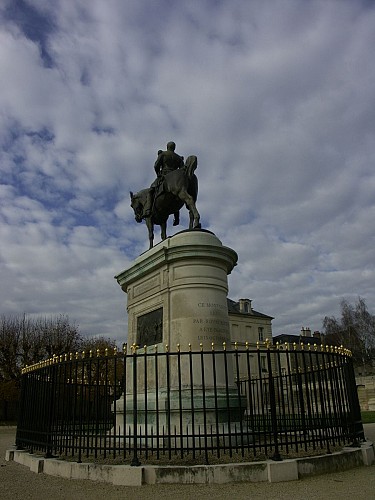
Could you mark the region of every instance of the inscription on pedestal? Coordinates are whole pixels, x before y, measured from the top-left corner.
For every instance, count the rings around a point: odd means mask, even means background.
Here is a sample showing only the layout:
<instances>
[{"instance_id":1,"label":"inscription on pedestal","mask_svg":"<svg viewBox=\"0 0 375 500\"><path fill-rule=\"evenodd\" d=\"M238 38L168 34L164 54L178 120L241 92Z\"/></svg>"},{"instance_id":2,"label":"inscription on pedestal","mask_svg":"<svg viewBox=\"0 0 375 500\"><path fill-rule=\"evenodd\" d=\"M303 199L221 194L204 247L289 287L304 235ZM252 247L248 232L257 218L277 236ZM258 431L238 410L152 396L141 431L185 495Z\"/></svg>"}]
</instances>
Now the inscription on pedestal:
<instances>
[{"instance_id":1,"label":"inscription on pedestal","mask_svg":"<svg viewBox=\"0 0 375 500\"><path fill-rule=\"evenodd\" d=\"M214 342L219 344L228 340L227 338L229 329L229 325L227 313L227 306L218 303L210 302L199 302L197 305L198 316L193 319L193 325L197 327L199 332L198 339L200 342L207 341Z\"/></svg>"},{"instance_id":2,"label":"inscription on pedestal","mask_svg":"<svg viewBox=\"0 0 375 500\"><path fill-rule=\"evenodd\" d=\"M162 342L163 338L163 307L158 309L150 312L140 316L137 319L137 344L141 347L154 345Z\"/></svg>"}]
</instances>

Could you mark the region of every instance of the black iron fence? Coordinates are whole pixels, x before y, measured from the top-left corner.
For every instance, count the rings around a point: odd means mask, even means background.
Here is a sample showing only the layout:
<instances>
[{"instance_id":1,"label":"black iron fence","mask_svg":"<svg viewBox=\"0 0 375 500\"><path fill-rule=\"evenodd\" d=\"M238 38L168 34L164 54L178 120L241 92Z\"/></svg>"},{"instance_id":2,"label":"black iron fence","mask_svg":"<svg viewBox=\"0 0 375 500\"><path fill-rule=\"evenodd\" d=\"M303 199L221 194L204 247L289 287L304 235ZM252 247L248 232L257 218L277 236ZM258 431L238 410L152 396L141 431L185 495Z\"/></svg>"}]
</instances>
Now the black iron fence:
<instances>
[{"instance_id":1,"label":"black iron fence","mask_svg":"<svg viewBox=\"0 0 375 500\"><path fill-rule=\"evenodd\" d=\"M322 346L286 345L271 346L267 343L254 349L247 345L229 350L224 345L217 348L181 351L178 345L173 353L168 347L139 349L135 346L111 353L85 352L55 357L23 370L16 444L33 452L40 451L49 456L73 457L77 461L103 458L136 465L154 460L210 463L225 459L259 459L267 457L277 460L306 453L327 452L344 445L358 445L364 438L351 355L345 349Z\"/></svg>"}]
</instances>

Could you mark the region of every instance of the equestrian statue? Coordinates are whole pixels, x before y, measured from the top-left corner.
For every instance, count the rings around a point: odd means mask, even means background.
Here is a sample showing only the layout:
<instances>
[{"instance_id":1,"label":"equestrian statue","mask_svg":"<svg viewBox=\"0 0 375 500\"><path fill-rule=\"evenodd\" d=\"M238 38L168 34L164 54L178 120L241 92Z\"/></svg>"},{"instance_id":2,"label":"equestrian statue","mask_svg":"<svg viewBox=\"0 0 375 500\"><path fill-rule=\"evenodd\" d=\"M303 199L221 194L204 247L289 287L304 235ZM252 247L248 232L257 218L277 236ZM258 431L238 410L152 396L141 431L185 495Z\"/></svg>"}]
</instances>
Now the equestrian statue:
<instances>
[{"instance_id":1,"label":"equestrian statue","mask_svg":"<svg viewBox=\"0 0 375 500\"><path fill-rule=\"evenodd\" d=\"M183 157L175 153L175 143L171 141L167 145L167 151L159 150L157 159L154 166L157 178L151 185L150 188L144 189L134 194L130 191L131 203L135 216L135 220L140 224L144 219L148 228L150 248L153 248L154 232L154 225L160 225L162 241L167 238L166 232L168 216L174 214L174 226L179 225L179 210L185 205L189 211L189 229L200 228L200 216L197 210L196 205L198 190L198 181L194 172L197 167L197 157L193 155L189 156L184 163Z\"/></svg>"}]
</instances>

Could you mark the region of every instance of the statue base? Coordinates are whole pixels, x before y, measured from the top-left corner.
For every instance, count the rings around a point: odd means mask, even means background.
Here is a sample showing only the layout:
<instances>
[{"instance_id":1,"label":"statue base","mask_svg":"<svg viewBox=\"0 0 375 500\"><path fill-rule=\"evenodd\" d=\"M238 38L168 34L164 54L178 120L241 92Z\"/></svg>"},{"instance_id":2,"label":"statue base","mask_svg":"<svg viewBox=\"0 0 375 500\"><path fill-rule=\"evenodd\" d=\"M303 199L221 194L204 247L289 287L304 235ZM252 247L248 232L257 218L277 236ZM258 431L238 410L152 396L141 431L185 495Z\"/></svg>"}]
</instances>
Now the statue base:
<instances>
[{"instance_id":1,"label":"statue base","mask_svg":"<svg viewBox=\"0 0 375 500\"><path fill-rule=\"evenodd\" d=\"M137 258L131 267L115 277L127 296L128 326L128 345L151 346L157 344L168 345L172 350L178 345L186 351L190 345L192 349L199 349L202 343L204 348L211 348L212 342L217 346L230 342L230 336L227 303L228 282L227 278L237 261L237 255L235 251L223 245L214 234L206 230L196 229L180 232L160 243Z\"/></svg>"},{"instance_id":2,"label":"statue base","mask_svg":"<svg viewBox=\"0 0 375 500\"><path fill-rule=\"evenodd\" d=\"M231 342L227 304L228 283L226 278L238 261L235 251L223 245L214 234L206 230L196 229L181 232L163 241L137 258L132 266L118 275L116 279L128 298L128 345L132 345L133 355L127 359L125 395L113 404L116 415L116 433L127 435L136 429L147 440L167 433L169 440L172 436L194 442L200 436L218 435L231 436L231 432L240 432L242 419L246 403L239 394L234 379L232 358L225 355L226 346L230 347ZM215 363L212 357L212 350L221 352L215 352Z\"/></svg>"},{"instance_id":3,"label":"statue base","mask_svg":"<svg viewBox=\"0 0 375 500\"><path fill-rule=\"evenodd\" d=\"M244 426L244 418L246 406L246 399L238 395L237 389L219 390L215 392L194 389L193 408L190 390L166 392L162 389L156 398L154 393L137 395L136 428L138 443L149 447L162 446L168 441L172 442L173 447L186 449L202 445L203 440L208 440L206 447L222 447L235 446L236 439L239 444L245 431ZM111 431L124 439L131 439L134 435L134 400L133 395L128 395L125 399L123 395L116 403L116 427Z\"/></svg>"}]
</instances>

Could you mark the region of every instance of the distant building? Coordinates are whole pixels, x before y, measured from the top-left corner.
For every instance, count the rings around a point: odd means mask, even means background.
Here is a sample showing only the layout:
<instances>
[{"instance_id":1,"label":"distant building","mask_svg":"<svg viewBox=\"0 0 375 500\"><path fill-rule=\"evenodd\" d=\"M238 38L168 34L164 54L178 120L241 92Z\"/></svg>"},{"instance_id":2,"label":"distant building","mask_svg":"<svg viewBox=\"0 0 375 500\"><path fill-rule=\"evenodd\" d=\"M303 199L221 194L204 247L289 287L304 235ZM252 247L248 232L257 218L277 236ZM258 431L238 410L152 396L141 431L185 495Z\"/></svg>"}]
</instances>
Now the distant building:
<instances>
[{"instance_id":1,"label":"distant building","mask_svg":"<svg viewBox=\"0 0 375 500\"><path fill-rule=\"evenodd\" d=\"M267 339L272 341L272 325L271 323L274 318L265 314L258 312L252 308L252 301L249 299L241 299L237 302L227 298L229 320L232 343L237 342L238 346L244 346L248 342L251 347L255 347L257 342L264 343Z\"/></svg>"},{"instance_id":2,"label":"distant building","mask_svg":"<svg viewBox=\"0 0 375 500\"><path fill-rule=\"evenodd\" d=\"M250 350L255 350L258 346L260 350L265 351L265 341L268 340L272 344L272 323L273 317L257 311L252 308L252 301L249 299L241 299L237 302L227 299L230 330L231 334L232 349L236 343L239 349L244 349L247 343ZM251 374L256 377L260 370L264 373L268 372L266 354L258 352L258 355L250 354ZM239 354L240 358L239 366L240 376L240 380L246 380L248 376L247 360L245 354Z\"/></svg>"},{"instance_id":3,"label":"distant building","mask_svg":"<svg viewBox=\"0 0 375 500\"><path fill-rule=\"evenodd\" d=\"M312 334L311 329L302 327L301 331L299 335L287 334L281 334L272 338L274 348L278 347L279 350L286 350L284 349L294 350L294 344L298 345L302 344L308 346L309 344L311 349L313 349L315 344L319 346L324 343L324 335L317 331ZM289 357L289 369L287 365L287 360L285 356L280 356L280 363L281 373L285 373L289 370L295 371L299 366L303 366L303 354L298 348L298 350L295 356Z\"/></svg>"},{"instance_id":4,"label":"distant building","mask_svg":"<svg viewBox=\"0 0 375 500\"><path fill-rule=\"evenodd\" d=\"M318 331L312 333L310 328L306 328L302 327L299 335L289 334L281 334L273 337L273 344L276 345L277 343L282 344L288 343L291 344L295 343L298 344L309 344L313 345L316 344L320 345L320 344L324 343L324 335Z\"/></svg>"}]
</instances>

